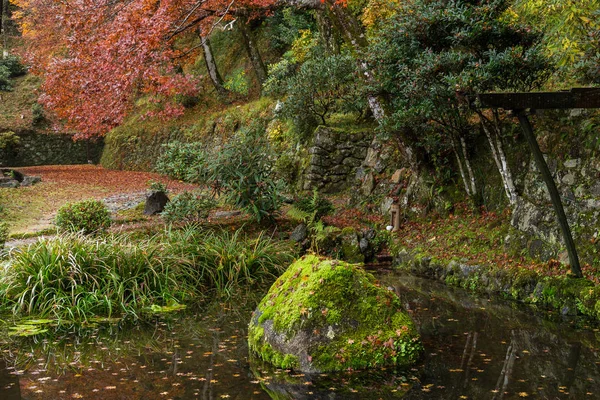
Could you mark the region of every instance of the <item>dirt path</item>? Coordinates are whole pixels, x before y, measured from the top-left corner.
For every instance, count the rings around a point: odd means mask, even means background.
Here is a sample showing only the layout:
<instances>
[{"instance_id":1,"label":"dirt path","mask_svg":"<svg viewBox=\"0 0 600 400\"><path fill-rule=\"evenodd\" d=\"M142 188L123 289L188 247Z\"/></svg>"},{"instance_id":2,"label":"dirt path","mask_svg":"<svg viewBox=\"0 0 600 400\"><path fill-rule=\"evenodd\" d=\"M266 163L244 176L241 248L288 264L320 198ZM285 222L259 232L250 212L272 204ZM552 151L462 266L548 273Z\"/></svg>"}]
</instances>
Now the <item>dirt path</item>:
<instances>
[{"instance_id":1,"label":"dirt path","mask_svg":"<svg viewBox=\"0 0 600 400\"><path fill-rule=\"evenodd\" d=\"M52 223L58 209L65 204L91 198L104 200L111 212L115 212L134 207L144 200L145 192L151 180L165 184L172 194L187 190L193 190L195 186L172 180L154 173L106 170L100 166L88 165L77 165L73 166L48 166L17 168L26 175L41 176L42 182L33 186L15 189L0 189L0 204L4 206L6 219L9 224L11 233L28 233L37 232L53 227Z\"/></svg>"}]
</instances>

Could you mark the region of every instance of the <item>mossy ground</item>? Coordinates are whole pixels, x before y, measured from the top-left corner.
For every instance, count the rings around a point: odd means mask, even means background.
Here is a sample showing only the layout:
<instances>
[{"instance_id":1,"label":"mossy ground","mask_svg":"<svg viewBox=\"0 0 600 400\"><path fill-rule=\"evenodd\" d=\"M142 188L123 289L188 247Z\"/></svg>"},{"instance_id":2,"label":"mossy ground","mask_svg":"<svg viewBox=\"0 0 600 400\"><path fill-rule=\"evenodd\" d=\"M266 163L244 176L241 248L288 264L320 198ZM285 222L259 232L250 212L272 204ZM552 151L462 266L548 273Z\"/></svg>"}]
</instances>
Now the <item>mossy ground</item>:
<instances>
[{"instance_id":1,"label":"mossy ground","mask_svg":"<svg viewBox=\"0 0 600 400\"><path fill-rule=\"evenodd\" d=\"M328 371L377 367L388 365L409 365L415 362L420 352L421 347L416 330L409 316L404 312L397 296L392 292L377 286L374 277L358 266L335 260L327 260L310 254L290 266L286 272L279 278L257 308L259 318L254 318L249 330L249 344L251 350L265 360L281 368L298 367L298 361L295 355L281 353L264 341L264 322L272 321L274 331L290 339L300 331L306 332L322 339L308 350L308 360L319 371Z\"/></svg>"},{"instance_id":2,"label":"mossy ground","mask_svg":"<svg viewBox=\"0 0 600 400\"><path fill-rule=\"evenodd\" d=\"M38 95L37 90L40 83L40 79L30 74L13 79L14 85L13 90L8 92L0 91L0 131L12 131L17 132L23 130L28 130L33 129L33 123L32 106L36 103Z\"/></svg>"}]
</instances>

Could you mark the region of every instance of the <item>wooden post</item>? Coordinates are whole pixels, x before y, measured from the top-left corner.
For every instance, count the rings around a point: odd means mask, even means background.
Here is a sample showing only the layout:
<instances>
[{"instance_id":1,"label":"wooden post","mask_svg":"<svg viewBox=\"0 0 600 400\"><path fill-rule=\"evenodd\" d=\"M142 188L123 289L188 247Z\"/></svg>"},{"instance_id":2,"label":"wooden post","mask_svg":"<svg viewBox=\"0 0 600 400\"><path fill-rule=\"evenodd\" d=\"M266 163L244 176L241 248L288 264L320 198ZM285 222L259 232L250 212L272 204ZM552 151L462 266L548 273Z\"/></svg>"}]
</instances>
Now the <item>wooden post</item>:
<instances>
[{"instance_id":1,"label":"wooden post","mask_svg":"<svg viewBox=\"0 0 600 400\"><path fill-rule=\"evenodd\" d=\"M391 219L390 224L392 227L392 232L398 231L399 230L400 222L400 205L395 203L391 205Z\"/></svg>"},{"instance_id":2,"label":"wooden post","mask_svg":"<svg viewBox=\"0 0 600 400\"><path fill-rule=\"evenodd\" d=\"M549 192L552 203L556 213L560 228L562 232L571 265L571 273L578 278L582 278L583 276L580 266L575 244L574 243L566 215L556 185L549 169L541 151L529 120L524 110L516 110L517 115L522 129L526 138L535 161Z\"/></svg>"}]
</instances>

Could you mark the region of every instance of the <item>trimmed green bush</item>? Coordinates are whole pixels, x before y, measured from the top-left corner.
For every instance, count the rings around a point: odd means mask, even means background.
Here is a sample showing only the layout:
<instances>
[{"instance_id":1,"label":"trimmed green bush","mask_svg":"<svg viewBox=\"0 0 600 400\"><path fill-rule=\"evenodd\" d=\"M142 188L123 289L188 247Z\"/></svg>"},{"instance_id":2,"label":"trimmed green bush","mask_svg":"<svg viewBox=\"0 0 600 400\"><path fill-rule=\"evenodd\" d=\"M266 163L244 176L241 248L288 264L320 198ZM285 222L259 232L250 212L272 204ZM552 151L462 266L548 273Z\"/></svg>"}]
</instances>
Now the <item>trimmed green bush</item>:
<instances>
[{"instance_id":1,"label":"trimmed green bush","mask_svg":"<svg viewBox=\"0 0 600 400\"><path fill-rule=\"evenodd\" d=\"M94 200L86 200L81 202L68 204L60 208L58 211L55 222L60 230L68 232L82 232L85 234L90 234L105 231L111 224L110 214L106 206L102 201Z\"/></svg>"}]
</instances>

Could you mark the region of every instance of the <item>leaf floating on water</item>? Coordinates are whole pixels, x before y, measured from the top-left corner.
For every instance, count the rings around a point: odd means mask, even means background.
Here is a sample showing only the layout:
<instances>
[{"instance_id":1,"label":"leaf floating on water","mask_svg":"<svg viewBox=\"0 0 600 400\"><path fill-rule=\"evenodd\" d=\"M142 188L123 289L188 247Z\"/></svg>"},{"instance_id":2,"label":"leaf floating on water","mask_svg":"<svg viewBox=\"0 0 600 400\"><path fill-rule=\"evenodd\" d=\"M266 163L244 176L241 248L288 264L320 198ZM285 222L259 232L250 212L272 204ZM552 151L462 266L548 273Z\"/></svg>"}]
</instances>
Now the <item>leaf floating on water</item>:
<instances>
[{"instance_id":1,"label":"leaf floating on water","mask_svg":"<svg viewBox=\"0 0 600 400\"><path fill-rule=\"evenodd\" d=\"M33 319L31 320L23 321L22 324L25 325L41 325L50 324L56 322L55 320L45 319Z\"/></svg>"},{"instance_id":2,"label":"leaf floating on water","mask_svg":"<svg viewBox=\"0 0 600 400\"><path fill-rule=\"evenodd\" d=\"M32 336L44 333L49 331L37 325L17 325L13 327L9 327L9 331L8 336L19 336L23 337Z\"/></svg>"}]
</instances>

